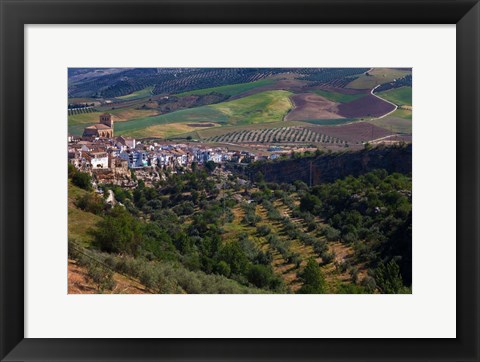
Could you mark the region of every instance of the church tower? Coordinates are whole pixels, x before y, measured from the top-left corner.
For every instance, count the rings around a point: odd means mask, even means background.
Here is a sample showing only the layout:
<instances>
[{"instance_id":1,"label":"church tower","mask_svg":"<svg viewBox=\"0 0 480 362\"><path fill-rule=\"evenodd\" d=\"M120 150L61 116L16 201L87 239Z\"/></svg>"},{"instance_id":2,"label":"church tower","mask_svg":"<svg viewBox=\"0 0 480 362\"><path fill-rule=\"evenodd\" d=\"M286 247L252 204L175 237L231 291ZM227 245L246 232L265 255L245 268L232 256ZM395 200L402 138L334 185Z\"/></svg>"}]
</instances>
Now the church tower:
<instances>
[{"instance_id":1,"label":"church tower","mask_svg":"<svg viewBox=\"0 0 480 362\"><path fill-rule=\"evenodd\" d=\"M101 115L100 116L100 123L105 125L113 129L113 123L114 123L112 114L106 113Z\"/></svg>"}]
</instances>

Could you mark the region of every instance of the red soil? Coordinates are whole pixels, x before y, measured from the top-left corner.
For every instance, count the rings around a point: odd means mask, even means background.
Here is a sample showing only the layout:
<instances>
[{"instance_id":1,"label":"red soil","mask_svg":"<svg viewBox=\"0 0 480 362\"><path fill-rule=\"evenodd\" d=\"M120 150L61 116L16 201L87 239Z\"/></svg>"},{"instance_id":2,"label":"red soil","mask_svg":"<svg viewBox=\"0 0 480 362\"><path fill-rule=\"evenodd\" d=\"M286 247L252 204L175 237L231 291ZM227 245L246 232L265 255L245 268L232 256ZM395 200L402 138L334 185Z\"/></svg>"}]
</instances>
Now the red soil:
<instances>
[{"instance_id":1,"label":"red soil","mask_svg":"<svg viewBox=\"0 0 480 362\"><path fill-rule=\"evenodd\" d=\"M385 129L366 122L355 122L349 124L334 126L313 126L305 127L313 131L319 133L328 135L345 141L351 143L364 142L379 139L393 134L393 133Z\"/></svg>"},{"instance_id":2,"label":"red soil","mask_svg":"<svg viewBox=\"0 0 480 362\"><path fill-rule=\"evenodd\" d=\"M395 108L392 104L386 102L370 94L366 96L358 99L351 102L340 104L338 107L338 114L346 118L371 117L378 117L383 115L391 111Z\"/></svg>"},{"instance_id":3,"label":"red soil","mask_svg":"<svg viewBox=\"0 0 480 362\"><path fill-rule=\"evenodd\" d=\"M338 110L338 103L333 102L319 95L312 93L302 93L293 95L291 98L294 104L295 108L286 115L285 120L290 121L297 121L313 119L332 119L343 118L337 114Z\"/></svg>"}]
</instances>

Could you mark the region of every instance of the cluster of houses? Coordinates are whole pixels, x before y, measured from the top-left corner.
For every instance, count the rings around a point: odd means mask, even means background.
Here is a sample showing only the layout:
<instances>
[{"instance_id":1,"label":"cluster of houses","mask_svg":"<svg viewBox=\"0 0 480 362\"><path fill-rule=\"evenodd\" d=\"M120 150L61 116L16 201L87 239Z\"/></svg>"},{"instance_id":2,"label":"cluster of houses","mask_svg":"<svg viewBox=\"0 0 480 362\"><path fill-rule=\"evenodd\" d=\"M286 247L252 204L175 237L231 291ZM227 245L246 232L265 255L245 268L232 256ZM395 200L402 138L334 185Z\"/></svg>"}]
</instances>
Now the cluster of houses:
<instances>
[{"instance_id":1,"label":"cluster of houses","mask_svg":"<svg viewBox=\"0 0 480 362\"><path fill-rule=\"evenodd\" d=\"M100 123L86 128L82 137L68 136L68 161L78 169L84 171L90 171L104 169L141 169L149 167L158 167L173 170L190 167L194 162L201 165L211 161L218 163L230 162L243 163L249 163L267 157L259 157L252 153L245 151L235 151L220 147L212 148L200 143L196 144L173 144L169 142L156 142L152 141L144 142L136 141L135 139L121 136L113 137L113 120L110 114L100 115Z\"/></svg>"},{"instance_id":2,"label":"cluster of houses","mask_svg":"<svg viewBox=\"0 0 480 362\"><path fill-rule=\"evenodd\" d=\"M230 151L225 148L213 148L205 147L200 144L195 146L184 144L169 144L154 142L148 143L137 142L133 139L120 136L113 139L104 138L89 140L70 138L68 145L68 161L78 169L85 170L106 169L121 165L133 169L139 169L147 167L158 167L172 170L183 167L191 167L193 161L200 165L211 161L218 163L228 162L247 163L257 160L256 156L248 152Z\"/></svg>"}]
</instances>

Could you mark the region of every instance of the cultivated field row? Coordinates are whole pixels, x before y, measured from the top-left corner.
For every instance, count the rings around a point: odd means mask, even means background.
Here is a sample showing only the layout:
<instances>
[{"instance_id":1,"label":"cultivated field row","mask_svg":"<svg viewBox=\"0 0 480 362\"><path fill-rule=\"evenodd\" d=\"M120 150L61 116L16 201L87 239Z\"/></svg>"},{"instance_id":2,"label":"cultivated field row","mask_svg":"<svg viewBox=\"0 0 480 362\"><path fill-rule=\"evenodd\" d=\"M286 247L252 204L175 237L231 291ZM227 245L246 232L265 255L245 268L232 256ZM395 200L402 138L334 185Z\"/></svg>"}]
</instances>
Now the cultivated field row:
<instances>
[{"instance_id":1,"label":"cultivated field row","mask_svg":"<svg viewBox=\"0 0 480 362\"><path fill-rule=\"evenodd\" d=\"M249 130L244 130L232 132L208 138L206 140L210 142L255 143L275 143L290 142L313 143L326 143L345 144L344 140L325 134L315 132L309 129L300 127L282 127L280 128L261 129Z\"/></svg>"}]
</instances>

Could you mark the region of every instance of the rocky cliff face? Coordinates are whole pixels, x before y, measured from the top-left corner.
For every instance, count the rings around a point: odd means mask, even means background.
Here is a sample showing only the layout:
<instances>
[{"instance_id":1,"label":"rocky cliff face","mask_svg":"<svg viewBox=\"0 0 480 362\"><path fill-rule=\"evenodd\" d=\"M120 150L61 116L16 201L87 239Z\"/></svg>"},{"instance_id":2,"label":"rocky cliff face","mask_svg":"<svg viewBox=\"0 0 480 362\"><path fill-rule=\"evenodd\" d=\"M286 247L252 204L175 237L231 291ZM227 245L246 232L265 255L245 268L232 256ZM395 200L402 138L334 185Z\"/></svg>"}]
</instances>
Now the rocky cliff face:
<instances>
[{"instance_id":1,"label":"rocky cliff face","mask_svg":"<svg viewBox=\"0 0 480 362\"><path fill-rule=\"evenodd\" d=\"M343 178L350 175L354 176L358 176L376 169L385 169L388 173L397 172L405 174L411 173L412 169L412 144L403 146L385 147L379 147L368 150L363 150L355 152L336 153L326 154L319 156L305 157L297 159L291 159L274 162L259 163L251 165L249 169L244 170L249 176L254 177L259 171L264 175L265 181L269 182L284 183L289 183L297 180L301 180L308 184L312 181L312 185L322 183L335 181L336 179Z\"/></svg>"}]
</instances>

